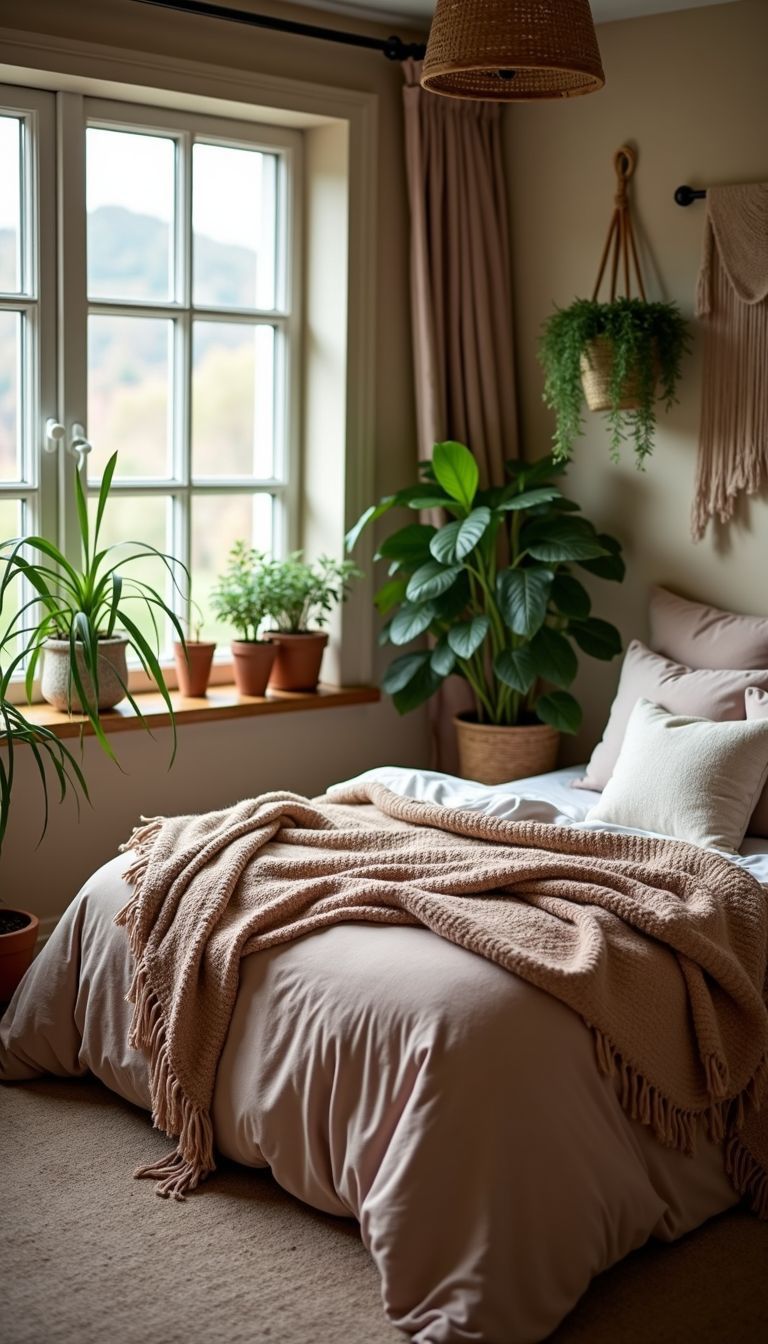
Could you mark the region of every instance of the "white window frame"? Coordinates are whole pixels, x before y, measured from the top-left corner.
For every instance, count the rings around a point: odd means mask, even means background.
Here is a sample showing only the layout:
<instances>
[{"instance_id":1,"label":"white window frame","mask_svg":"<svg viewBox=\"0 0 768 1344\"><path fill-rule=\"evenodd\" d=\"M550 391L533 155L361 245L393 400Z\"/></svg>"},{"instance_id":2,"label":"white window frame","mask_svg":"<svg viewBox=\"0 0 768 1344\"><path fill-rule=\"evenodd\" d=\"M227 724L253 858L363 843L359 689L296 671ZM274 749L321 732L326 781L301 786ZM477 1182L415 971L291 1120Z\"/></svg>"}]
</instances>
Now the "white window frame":
<instances>
[{"instance_id":1,"label":"white window frame","mask_svg":"<svg viewBox=\"0 0 768 1344\"><path fill-rule=\"evenodd\" d=\"M0 499L19 500L24 507L23 524L24 532L39 531L48 536L56 533L56 455L46 452L45 427L48 418L57 418L55 348L56 331L54 112L54 95L37 90L0 85L0 107L4 115L19 116L23 126L24 189L21 196L22 286L20 294L0 294L0 312L19 312L23 313L22 403L19 408L22 449L21 480L0 482Z\"/></svg>"},{"instance_id":2,"label":"white window frame","mask_svg":"<svg viewBox=\"0 0 768 1344\"><path fill-rule=\"evenodd\" d=\"M60 411L68 430L78 422L87 429L87 327L89 314L118 315L133 314L174 320L176 332L173 385L182 401L174 407L173 477L164 480L114 479L111 490L115 497L173 497L172 551L189 567L191 552L191 506L194 496L269 494L275 498L273 549L277 555L298 547L300 518L300 440L302 251L302 141L299 132L226 118L192 115L131 102L104 101L70 93L57 94L60 183L59 276ZM167 136L176 140L176 298L166 301L88 299L86 266L85 133L92 124L101 128ZM202 306L192 303L192 248L191 155L195 139L275 153L278 160L278 216L286 246L278 246L278 269L274 309ZM276 451L275 476L267 480L227 477L193 479L191 468L191 339L193 319L268 325L278 330L276 378L283 395L275 405ZM72 467L63 486L63 526L67 552L71 558L78 544ZM87 458L81 471L90 496L98 493L98 482L87 483ZM189 619L180 595L174 593L177 615Z\"/></svg>"}]
</instances>

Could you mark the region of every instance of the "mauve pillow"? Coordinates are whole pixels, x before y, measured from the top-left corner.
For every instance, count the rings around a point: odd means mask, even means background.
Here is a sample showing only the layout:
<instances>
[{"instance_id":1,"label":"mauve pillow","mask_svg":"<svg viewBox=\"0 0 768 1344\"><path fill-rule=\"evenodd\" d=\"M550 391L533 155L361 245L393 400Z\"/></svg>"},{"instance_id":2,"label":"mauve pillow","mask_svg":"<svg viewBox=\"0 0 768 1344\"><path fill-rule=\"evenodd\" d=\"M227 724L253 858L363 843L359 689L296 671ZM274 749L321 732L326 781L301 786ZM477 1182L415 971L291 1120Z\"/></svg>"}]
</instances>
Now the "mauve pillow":
<instances>
[{"instance_id":1,"label":"mauve pillow","mask_svg":"<svg viewBox=\"0 0 768 1344\"><path fill-rule=\"evenodd\" d=\"M683 598L661 587L654 587L651 591L649 607L650 645L657 652L695 669L768 669L768 617L739 615Z\"/></svg>"},{"instance_id":2,"label":"mauve pillow","mask_svg":"<svg viewBox=\"0 0 768 1344\"><path fill-rule=\"evenodd\" d=\"M768 693L751 685L745 692L745 702L746 716L748 720L768 719ZM768 782L758 800L748 827L748 834L757 836L768 837Z\"/></svg>"},{"instance_id":3,"label":"mauve pillow","mask_svg":"<svg viewBox=\"0 0 768 1344\"><path fill-rule=\"evenodd\" d=\"M574 787L602 791L610 778L620 752L628 720L637 701L642 698L652 701L670 713L706 718L718 722L745 719L745 693L750 686L768 691L768 671L692 669L655 654L639 641L632 641L628 647L623 664L619 684L602 739L593 752L584 779L574 781Z\"/></svg>"}]
</instances>

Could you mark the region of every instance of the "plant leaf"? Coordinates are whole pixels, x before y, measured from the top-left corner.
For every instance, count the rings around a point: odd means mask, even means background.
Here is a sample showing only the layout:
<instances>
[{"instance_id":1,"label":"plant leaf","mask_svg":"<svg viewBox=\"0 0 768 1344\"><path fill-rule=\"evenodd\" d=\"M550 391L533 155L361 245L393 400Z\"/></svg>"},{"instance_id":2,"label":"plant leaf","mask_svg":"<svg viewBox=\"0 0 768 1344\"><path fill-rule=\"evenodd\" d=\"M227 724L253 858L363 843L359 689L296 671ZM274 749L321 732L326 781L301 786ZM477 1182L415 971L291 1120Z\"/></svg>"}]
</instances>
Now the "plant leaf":
<instances>
[{"instance_id":1,"label":"plant leaf","mask_svg":"<svg viewBox=\"0 0 768 1344\"><path fill-rule=\"evenodd\" d=\"M578 562L582 568L598 577L610 581L620 582L624 579L626 568L621 552L621 544L614 538L606 534L598 534L597 538L606 553L603 557L590 560L582 560Z\"/></svg>"},{"instance_id":2,"label":"plant leaf","mask_svg":"<svg viewBox=\"0 0 768 1344\"><path fill-rule=\"evenodd\" d=\"M407 583L405 578L400 577L391 579L381 587L374 597L374 604L381 615L386 615L395 606L404 600Z\"/></svg>"},{"instance_id":3,"label":"plant leaf","mask_svg":"<svg viewBox=\"0 0 768 1344\"><path fill-rule=\"evenodd\" d=\"M451 647L448 639L442 638L431 653L430 662L433 671L443 679L453 672L456 661L456 655Z\"/></svg>"},{"instance_id":4,"label":"plant leaf","mask_svg":"<svg viewBox=\"0 0 768 1344\"><path fill-rule=\"evenodd\" d=\"M564 635L548 626L544 625L534 636L529 646L534 667L539 677L560 687L568 687L576 675L578 668L577 657L571 645Z\"/></svg>"},{"instance_id":5,"label":"plant leaf","mask_svg":"<svg viewBox=\"0 0 768 1344\"><path fill-rule=\"evenodd\" d=\"M472 620L455 626L448 631L447 640L451 649L456 656L465 660L471 658L484 642L490 627L490 618L484 614L476 615Z\"/></svg>"},{"instance_id":6,"label":"plant leaf","mask_svg":"<svg viewBox=\"0 0 768 1344\"><path fill-rule=\"evenodd\" d=\"M403 655L395 659L390 665L382 679L381 688L388 694L393 695L404 689L418 672L430 658L428 650L416 653Z\"/></svg>"},{"instance_id":7,"label":"plant leaf","mask_svg":"<svg viewBox=\"0 0 768 1344\"><path fill-rule=\"evenodd\" d=\"M468 517L461 522L456 540L455 553L457 560L462 560L471 553L483 537L491 521L491 513L489 508L482 506L472 510Z\"/></svg>"},{"instance_id":8,"label":"plant leaf","mask_svg":"<svg viewBox=\"0 0 768 1344\"><path fill-rule=\"evenodd\" d=\"M396 500L395 496L388 496L380 501L378 505L369 506L345 536L345 545L347 552L351 552L363 531L368 525L382 516L395 504Z\"/></svg>"},{"instance_id":9,"label":"plant leaf","mask_svg":"<svg viewBox=\"0 0 768 1344\"><path fill-rule=\"evenodd\" d=\"M432 464L435 476L438 482L449 495L470 511L479 483L479 470L474 457L466 446L453 440L435 444L433 451Z\"/></svg>"},{"instance_id":10,"label":"plant leaf","mask_svg":"<svg viewBox=\"0 0 768 1344\"><path fill-rule=\"evenodd\" d=\"M569 574L561 573L556 573L553 582L551 594L551 600L561 615L571 618L582 620L589 616L591 608L591 600L586 590L580 582Z\"/></svg>"},{"instance_id":11,"label":"plant leaf","mask_svg":"<svg viewBox=\"0 0 768 1344\"><path fill-rule=\"evenodd\" d=\"M431 697L442 683L442 679L427 662L404 689L393 696L393 702L399 714L404 714L418 707Z\"/></svg>"},{"instance_id":12,"label":"plant leaf","mask_svg":"<svg viewBox=\"0 0 768 1344\"><path fill-rule=\"evenodd\" d=\"M570 627L569 632L583 651L592 657L608 661L622 652L622 642L619 632L612 624L600 619L591 617L581 622L575 623Z\"/></svg>"},{"instance_id":13,"label":"plant leaf","mask_svg":"<svg viewBox=\"0 0 768 1344\"><path fill-rule=\"evenodd\" d=\"M376 559L384 558L392 560L397 568L403 567L413 569L428 561L430 557L430 542L438 529L430 525L419 523L412 523L394 533L383 542L376 555Z\"/></svg>"},{"instance_id":14,"label":"plant leaf","mask_svg":"<svg viewBox=\"0 0 768 1344\"><path fill-rule=\"evenodd\" d=\"M435 598L448 591L462 571L461 566L454 566L446 568L434 560L430 560L416 571L409 580L406 591L406 599L411 602L420 602Z\"/></svg>"},{"instance_id":15,"label":"plant leaf","mask_svg":"<svg viewBox=\"0 0 768 1344\"><path fill-rule=\"evenodd\" d=\"M502 614L506 623L515 634L531 637L544 622L553 578L552 572L546 569L531 568L505 569L497 577L497 595Z\"/></svg>"},{"instance_id":16,"label":"plant leaf","mask_svg":"<svg viewBox=\"0 0 768 1344\"><path fill-rule=\"evenodd\" d=\"M389 626L388 637L393 644L400 646L406 644L426 632L435 616L435 609L433 603L425 602L421 604L404 604L393 619Z\"/></svg>"},{"instance_id":17,"label":"plant leaf","mask_svg":"<svg viewBox=\"0 0 768 1344\"><path fill-rule=\"evenodd\" d=\"M590 524L584 519L566 515L558 515L550 518L536 519L526 526L521 537L521 547L536 560L548 563L588 560L603 556L607 553Z\"/></svg>"},{"instance_id":18,"label":"plant leaf","mask_svg":"<svg viewBox=\"0 0 768 1344\"><path fill-rule=\"evenodd\" d=\"M502 511L514 511L530 509L556 500L561 496L558 488L554 486L546 486L506 496L498 503L497 508Z\"/></svg>"},{"instance_id":19,"label":"plant leaf","mask_svg":"<svg viewBox=\"0 0 768 1344\"><path fill-rule=\"evenodd\" d=\"M565 733L572 734L578 731L582 721L582 711L574 697L565 691L556 691L540 696L535 705L535 712L541 721Z\"/></svg>"},{"instance_id":20,"label":"plant leaf","mask_svg":"<svg viewBox=\"0 0 768 1344\"><path fill-rule=\"evenodd\" d=\"M432 555L439 563L449 565L455 562L456 556L456 543L462 522L458 520L442 526L431 539L429 548Z\"/></svg>"},{"instance_id":21,"label":"plant leaf","mask_svg":"<svg viewBox=\"0 0 768 1344\"><path fill-rule=\"evenodd\" d=\"M494 661L494 671L499 680L520 694L527 694L536 679L536 672L529 646L523 646L517 649L501 651Z\"/></svg>"}]
</instances>

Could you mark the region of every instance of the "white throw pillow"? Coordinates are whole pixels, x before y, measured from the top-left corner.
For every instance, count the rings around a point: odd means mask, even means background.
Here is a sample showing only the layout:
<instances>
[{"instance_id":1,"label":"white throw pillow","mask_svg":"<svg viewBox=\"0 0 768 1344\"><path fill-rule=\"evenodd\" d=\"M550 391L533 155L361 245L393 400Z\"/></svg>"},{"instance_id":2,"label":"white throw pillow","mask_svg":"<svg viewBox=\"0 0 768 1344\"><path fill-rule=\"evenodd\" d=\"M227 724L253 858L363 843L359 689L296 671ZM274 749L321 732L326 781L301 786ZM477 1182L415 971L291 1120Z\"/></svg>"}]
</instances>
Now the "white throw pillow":
<instances>
[{"instance_id":1,"label":"white throw pillow","mask_svg":"<svg viewBox=\"0 0 768 1344\"><path fill-rule=\"evenodd\" d=\"M737 851L742 842L751 813L768 774L768 721L713 722L707 719L671 714L647 699L640 699L631 712L617 764L599 802L587 813L587 820L661 833L702 846Z\"/></svg>"}]
</instances>

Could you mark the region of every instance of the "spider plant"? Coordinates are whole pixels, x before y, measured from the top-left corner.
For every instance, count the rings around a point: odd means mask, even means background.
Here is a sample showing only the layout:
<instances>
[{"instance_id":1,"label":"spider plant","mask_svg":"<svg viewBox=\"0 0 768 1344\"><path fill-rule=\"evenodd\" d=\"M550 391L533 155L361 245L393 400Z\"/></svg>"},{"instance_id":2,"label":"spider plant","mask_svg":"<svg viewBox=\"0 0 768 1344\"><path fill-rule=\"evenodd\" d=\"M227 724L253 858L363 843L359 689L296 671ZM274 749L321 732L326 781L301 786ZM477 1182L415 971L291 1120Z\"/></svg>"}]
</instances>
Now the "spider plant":
<instances>
[{"instance_id":1,"label":"spider plant","mask_svg":"<svg viewBox=\"0 0 768 1344\"><path fill-rule=\"evenodd\" d=\"M0 610L10 584L21 577L34 591L34 600L26 604L27 609L36 607L29 630L25 686L29 700L40 657L49 639L60 639L69 643L69 698L75 691L81 708L106 755L116 759L101 722L99 707L99 641L116 636L123 637L144 671L156 684L170 716L173 738L171 761L176 753L176 730L172 704L159 661L160 639L157 616L170 621L182 647L187 647L178 617L156 589L130 572L130 566L151 556L161 560L178 592L177 570L189 578L188 571L180 561L145 542L128 541L99 548L99 537L117 462L116 452L107 464L98 493L93 527L89 518L87 500L79 472L75 471L75 488L81 551L80 567L75 567L52 541L35 534L0 543L0 553L7 557L0 589ZM154 634L154 647L136 620L137 605L149 614ZM117 673L122 690L145 729L148 725L124 678Z\"/></svg>"},{"instance_id":2,"label":"spider plant","mask_svg":"<svg viewBox=\"0 0 768 1344\"><path fill-rule=\"evenodd\" d=\"M11 806L15 774L16 750L21 745L30 752L40 778L43 801L43 821L40 837L41 841L47 829L49 812L47 764L53 769L58 782L59 802L63 802L68 789L72 788L79 806L78 789L88 801L89 796L85 777L75 757L50 728L28 722L21 708L10 700L10 687L13 678L29 651L24 635L28 633L21 626L26 609L32 604L26 603L14 617L0 643L0 651L4 656L16 642L16 652L10 655L7 664L0 663L0 743L6 750L0 753L0 850L6 833Z\"/></svg>"}]
</instances>

